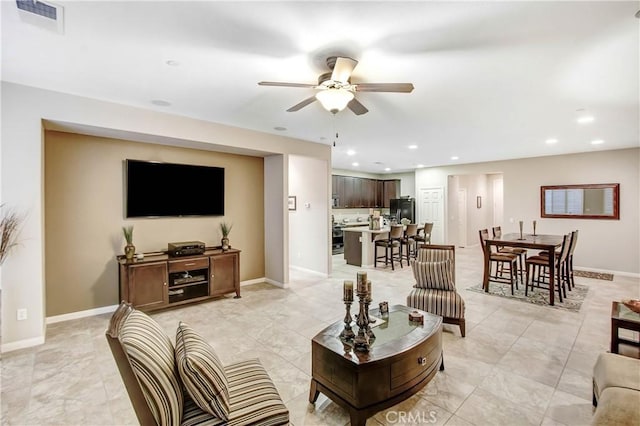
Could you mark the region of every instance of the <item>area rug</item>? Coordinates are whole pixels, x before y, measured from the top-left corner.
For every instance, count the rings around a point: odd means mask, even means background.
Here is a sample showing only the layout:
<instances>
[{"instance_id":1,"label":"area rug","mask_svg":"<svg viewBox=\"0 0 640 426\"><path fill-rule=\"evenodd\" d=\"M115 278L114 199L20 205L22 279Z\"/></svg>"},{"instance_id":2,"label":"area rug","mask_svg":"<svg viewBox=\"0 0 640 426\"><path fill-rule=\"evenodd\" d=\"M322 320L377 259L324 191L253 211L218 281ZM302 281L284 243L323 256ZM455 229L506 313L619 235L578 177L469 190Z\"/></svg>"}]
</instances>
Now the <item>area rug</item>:
<instances>
[{"instance_id":1,"label":"area rug","mask_svg":"<svg viewBox=\"0 0 640 426\"><path fill-rule=\"evenodd\" d=\"M613 281L614 275L609 273L605 273L595 272L588 271L574 270L574 275L580 277L595 279L611 281Z\"/></svg>"},{"instance_id":2,"label":"area rug","mask_svg":"<svg viewBox=\"0 0 640 426\"><path fill-rule=\"evenodd\" d=\"M520 288L514 290L514 295L511 295L511 288L509 284L504 284L491 282L489 292L485 293L481 284L467 288L467 290L481 293L486 295L502 297L542 306L574 312L579 312L581 306L588 292L588 286L577 284L571 291L567 291L567 297L563 297L563 303L559 302L556 291L554 305L549 305L549 294L547 290L535 288L532 292L530 288L526 297L523 285L519 285Z\"/></svg>"}]
</instances>

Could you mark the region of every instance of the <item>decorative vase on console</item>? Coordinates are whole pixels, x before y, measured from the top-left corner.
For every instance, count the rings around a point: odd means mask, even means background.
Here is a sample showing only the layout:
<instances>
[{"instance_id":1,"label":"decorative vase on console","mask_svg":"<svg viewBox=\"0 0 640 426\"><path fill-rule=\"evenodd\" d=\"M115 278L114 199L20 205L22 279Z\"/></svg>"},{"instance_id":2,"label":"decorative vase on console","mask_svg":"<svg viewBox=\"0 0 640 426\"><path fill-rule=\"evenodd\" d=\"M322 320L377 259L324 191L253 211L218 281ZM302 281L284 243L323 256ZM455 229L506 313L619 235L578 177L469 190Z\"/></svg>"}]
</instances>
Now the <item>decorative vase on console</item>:
<instances>
[{"instance_id":1,"label":"decorative vase on console","mask_svg":"<svg viewBox=\"0 0 640 426\"><path fill-rule=\"evenodd\" d=\"M133 233L133 226L122 227L124 237L127 243L124 249L125 256L127 260L132 260L134 256L135 252L135 247L132 243Z\"/></svg>"},{"instance_id":2,"label":"decorative vase on console","mask_svg":"<svg viewBox=\"0 0 640 426\"><path fill-rule=\"evenodd\" d=\"M227 223L223 221L223 222L220 223L221 234L222 233L221 245L222 251L227 250L230 248L229 239L228 237L233 225Z\"/></svg>"}]
</instances>

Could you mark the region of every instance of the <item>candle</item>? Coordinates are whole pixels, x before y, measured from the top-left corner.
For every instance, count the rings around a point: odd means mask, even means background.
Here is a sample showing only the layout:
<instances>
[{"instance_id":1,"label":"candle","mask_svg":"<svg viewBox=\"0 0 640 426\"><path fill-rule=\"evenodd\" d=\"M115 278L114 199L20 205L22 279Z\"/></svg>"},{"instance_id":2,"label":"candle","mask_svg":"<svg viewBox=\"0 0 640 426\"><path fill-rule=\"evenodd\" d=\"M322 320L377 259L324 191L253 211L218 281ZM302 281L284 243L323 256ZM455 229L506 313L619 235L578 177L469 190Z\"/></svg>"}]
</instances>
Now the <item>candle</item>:
<instances>
[{"instance_id":1,"label":"candle","mask_svg":"<svg viewBox=\"0 0 640 426\"><path fill-rule=\"evenodd\" d=\"M533 220L533 234L536 235L536 220Z\"/></svg>"},{"instance_id":2,"label":"candle","mask_svg":"<svg viewBox=\"0 0 640 426\"><path fill-rule=\"evenodd\" d=\"M357 273L357 289L358 293L364 293L366 290L367 273L362 271L358 272Z\"/></svg>"},{"instance_id":3,"label":"candle","mask_svg":"<svg viewBox=\"0 0 640 426\"><path fill-rule=\"evenodd\" d=\"M346 302L350 302L353 301L353 282L349 280L345 280L343 286L344 295L344 299L342 299Z\"/></svg>"},{"instance_id":4,"label":"candle","mask_svg":"<svg viewBox=\"0 0 640 426\"><path fill-rule=\"evenodd\" d=\"M366 292L368 296L368 299L371 300L372 292L371 282L372 281L368 280L366 282Z\"/></svg>"},{"instance_id":5,"label":"candle","mask_svg":"<svg viewBox=\"0 0 640 426\"><path fill-rule=\"evenodd\" d=\"M523 227L523 221L519 221L520 236L522 239Z\"/></svg>"}]
</instances>

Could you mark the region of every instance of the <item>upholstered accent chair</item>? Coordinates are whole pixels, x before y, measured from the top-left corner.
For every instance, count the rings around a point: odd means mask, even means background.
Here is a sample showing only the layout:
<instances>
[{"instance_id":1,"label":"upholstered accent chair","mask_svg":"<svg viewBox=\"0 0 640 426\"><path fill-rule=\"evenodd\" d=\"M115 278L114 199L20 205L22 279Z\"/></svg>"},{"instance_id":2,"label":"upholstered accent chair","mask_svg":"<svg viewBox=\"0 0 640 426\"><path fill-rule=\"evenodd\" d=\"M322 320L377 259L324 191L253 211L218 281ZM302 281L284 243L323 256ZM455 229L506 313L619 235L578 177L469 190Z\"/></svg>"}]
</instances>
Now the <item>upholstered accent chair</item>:
<instances>
[{"instance_id":1,"label":"upholstered accent chair","mask_svg":"<svg viewBox=\"0 0 640 426\"><path fill-rule=\"evenodd\" d=\"M410 263L416 282L413 289L407 297L407 306L423 310L443 317L443 323L459 325L462 338L466 335L464 314L465 304L461 296L457 293L455 285L455 245L423 245L418 248L416 259L412 259Z\"/></svg>"},{"instance_id":2,"label":"upholstered accent chair","mask_svg":"<svg viewBox=\"0 0 640 426\"><path fill-rule=\"evenodd\" d=\"M106 337L139 422L143 426L151 425L166 426L278 425L289 425L289 414L268 374L257 359L238 362L225 366L221 364L214 351L197 333L184 323L180 323L177 330L175 347L159 325L149 316L123 301L113 315L106 332Z\"/></svg>"}]
</instances>

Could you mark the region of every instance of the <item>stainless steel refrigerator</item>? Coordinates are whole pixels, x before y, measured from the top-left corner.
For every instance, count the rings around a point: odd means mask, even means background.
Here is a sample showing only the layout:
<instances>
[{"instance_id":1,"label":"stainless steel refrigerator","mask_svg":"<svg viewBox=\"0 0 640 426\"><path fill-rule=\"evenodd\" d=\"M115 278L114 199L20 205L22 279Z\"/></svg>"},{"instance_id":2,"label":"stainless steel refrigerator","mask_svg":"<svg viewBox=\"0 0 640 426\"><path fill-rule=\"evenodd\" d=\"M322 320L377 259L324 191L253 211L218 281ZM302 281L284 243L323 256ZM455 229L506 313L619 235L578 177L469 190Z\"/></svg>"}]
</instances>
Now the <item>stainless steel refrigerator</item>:
<instances>
[{"instance_id":1,"label":"stainless steel refrigerator","mask_svg":"<svg viewBox=\"0 0 640 426\"><path fill-rule=\"evenodd\" d=\"M395 217L398 223L400 223L401 219L405 218L409 219L411 223L415 223L416 218L415 211L415 198L402 198L398 199L390 199L390 209L389 213L391 218Z\"/></svg>"}]
</instances>

